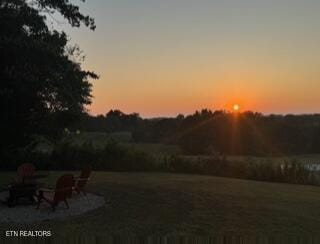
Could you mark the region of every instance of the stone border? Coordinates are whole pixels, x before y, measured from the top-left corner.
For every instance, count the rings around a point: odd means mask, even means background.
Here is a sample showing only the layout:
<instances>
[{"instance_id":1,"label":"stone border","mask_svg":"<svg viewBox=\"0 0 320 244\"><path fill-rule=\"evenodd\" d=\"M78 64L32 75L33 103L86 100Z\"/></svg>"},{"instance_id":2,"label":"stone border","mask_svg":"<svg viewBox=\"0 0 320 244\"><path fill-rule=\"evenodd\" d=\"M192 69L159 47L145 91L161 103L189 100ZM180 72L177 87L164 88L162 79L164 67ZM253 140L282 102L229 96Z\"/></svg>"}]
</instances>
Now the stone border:
<instances>
[{"instance_id":1,"label":"stone border","mask_svg":"<svg viewBox=\"0 0 320 244\"><path fill-rule=\"evenodd\" d=\"M68 201L70 207L71 208L67 209L64 203L60 203L56 209L56 211L52 211L51 207L47 203L43 202L40 207L40 209L36 209L36 206L32 205L26 206L18 206L10 208L3 204L0 204L0 223L26 223L39 222L49 220L62 219L83 214L93 210L101 207L105 205L105 201L104 197L88 192L86 196L82 195L75 195L71 198ZM1 201L5 200L8 195L8 192L0 192L0 199Z\"/></svg>"}]
</instances>

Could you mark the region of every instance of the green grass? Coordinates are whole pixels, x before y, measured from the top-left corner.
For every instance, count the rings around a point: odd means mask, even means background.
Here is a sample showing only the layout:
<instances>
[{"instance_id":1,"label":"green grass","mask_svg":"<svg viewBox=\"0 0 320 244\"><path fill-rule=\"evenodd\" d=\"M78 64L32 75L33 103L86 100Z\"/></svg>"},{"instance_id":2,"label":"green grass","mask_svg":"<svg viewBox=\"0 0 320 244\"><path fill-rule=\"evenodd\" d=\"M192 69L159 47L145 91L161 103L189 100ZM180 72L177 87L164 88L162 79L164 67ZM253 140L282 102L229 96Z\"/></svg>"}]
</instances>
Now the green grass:
<instances>
[{"instance_id":1,"label":"green grass","mask_svg":"<svg viewBox=\"0 0 320 244\"><path fill-rule=\"evenodd\" d=\"M158 173L122 173L94 172L89 187L90 191L103 195L108 203L106 206L81 216L69 218L68 220L46 221L25 226L14 224L0 224L0 230L19 228L52 230L55 236L86 235L121 235L125 234L148 235L166 235L189 234L203 235L210 234L241 234L245 235L258 234L275 234L306 235L319 233L320 219L320 187L259 182L244 180L194 175L190 175ZM0 184L5 184L15 173L0 173ZM48 181L49 185L53 185L56 178L64 172L51 172Z\"/></svg>"}]
</instances>

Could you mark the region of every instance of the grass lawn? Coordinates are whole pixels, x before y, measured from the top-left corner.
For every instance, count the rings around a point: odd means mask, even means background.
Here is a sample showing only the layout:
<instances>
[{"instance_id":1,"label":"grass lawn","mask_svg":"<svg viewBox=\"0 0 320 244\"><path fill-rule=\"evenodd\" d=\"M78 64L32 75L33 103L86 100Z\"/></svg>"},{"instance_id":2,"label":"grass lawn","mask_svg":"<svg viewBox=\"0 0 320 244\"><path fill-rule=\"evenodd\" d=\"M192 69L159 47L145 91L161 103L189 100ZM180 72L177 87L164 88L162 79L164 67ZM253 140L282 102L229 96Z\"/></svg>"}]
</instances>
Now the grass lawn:
<instances>
[{"instance_id":1,"label":"grass lawn","mask_svg":"<svg viewBox=\"0 0 320 244\"><path fill-rule=\"evenodd\" d=\"M211 234L279 234L314 234L320 232L320 187L271 183L206 176L158 173L124 173L94 172L89 187L90 191L104 195L108 204L104 207L81 216L73 217L67 220L47 221L24 226L15 224L0 224L0 231L17 228L51 230L55 236L63 236L85 234L101 235L105 234L110 235L134 234L139 235L163 235L194 234L198 235ZM0 177L0 185L4 184L15 174L1 172ZM47 182L52 185L57 177L64 172L51 172Z\"/></svg>"}]
</instances>

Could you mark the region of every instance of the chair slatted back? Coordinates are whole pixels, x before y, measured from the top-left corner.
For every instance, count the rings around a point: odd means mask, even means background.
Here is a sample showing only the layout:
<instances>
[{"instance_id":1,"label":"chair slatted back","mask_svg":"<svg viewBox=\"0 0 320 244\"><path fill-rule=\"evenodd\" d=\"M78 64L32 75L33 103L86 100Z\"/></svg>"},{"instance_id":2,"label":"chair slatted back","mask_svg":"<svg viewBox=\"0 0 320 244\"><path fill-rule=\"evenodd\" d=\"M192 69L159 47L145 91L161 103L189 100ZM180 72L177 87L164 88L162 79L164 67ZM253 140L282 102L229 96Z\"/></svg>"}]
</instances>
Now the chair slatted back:
<instances>
[{"instance_id":1,"label":"chair slatted back","mask_svg":"<svg viewBox=\"0 0 320 244\"><path fill-rule=\"evenodd\" d=\"M83 168L80 175L79 179L76 184L76 187L80 189L84 188L86 185L88 181L92 171L92 168L89 166L87 166Z\"/></svg>"},{"instance_id":2,"label":"chair slatted back","mask_svg":"<svg viewBox=\"0 0 320 244\"><path fill-rule=\"evenodd\" d=\"M20 165L17 170L18 177L23 181L27 178L33 176L35 171L35 168L33 164L27 163L23 163L25 164Z\"/></svg>"},{"instance_id":3,"label":"chair slatted back","mask_svg":"<svg viewBox=\"0 0 320 244\"><path fill-rule=\"evenodd\" d=\"M57 180L55 191L54 200L56 202L64 201L66 199L71 197L72 195L72 188L74 184L74 178L72 174L66 174L62 176Z\"/></svg>"}]
</instances>

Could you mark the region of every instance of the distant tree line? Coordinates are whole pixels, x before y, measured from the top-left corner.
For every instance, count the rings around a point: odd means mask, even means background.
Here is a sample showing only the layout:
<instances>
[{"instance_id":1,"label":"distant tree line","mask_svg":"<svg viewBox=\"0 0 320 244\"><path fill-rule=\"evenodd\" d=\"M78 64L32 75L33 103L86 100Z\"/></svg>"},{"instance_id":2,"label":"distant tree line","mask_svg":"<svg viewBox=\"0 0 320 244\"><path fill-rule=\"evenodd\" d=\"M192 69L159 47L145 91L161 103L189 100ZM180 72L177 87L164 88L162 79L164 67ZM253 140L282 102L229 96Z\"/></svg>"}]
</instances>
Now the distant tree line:
<instances>
[{"instance_id":1,"label":"distant tree line","mask_svg":"<svg viewBox=\"0 0 320 244\"><path fill-rule=\"evenodd\" d=\"M138 113L126 114L118 110L112 110L105 115L94 116L84 115L79 126L86 131L97 131L111 133L111 132L126 131L132 132L134 142L173 144L180 145L186 154L226 154L261 155L301 154L320 153L320 114L308 115L265 115L254 112L232 113L224 111L213 111L204 109L188 116L180 115L174 118L166 118L144 119L140 117Z\"/></svg>"}]
</instances>

